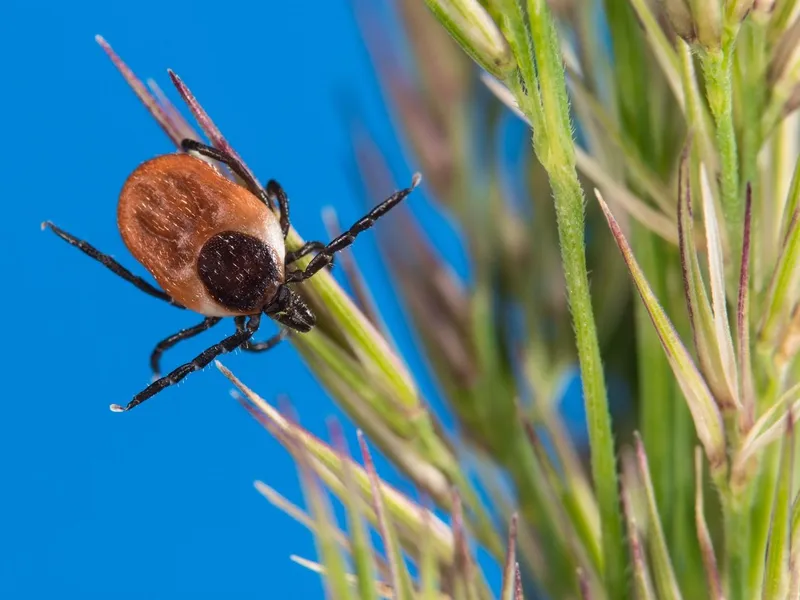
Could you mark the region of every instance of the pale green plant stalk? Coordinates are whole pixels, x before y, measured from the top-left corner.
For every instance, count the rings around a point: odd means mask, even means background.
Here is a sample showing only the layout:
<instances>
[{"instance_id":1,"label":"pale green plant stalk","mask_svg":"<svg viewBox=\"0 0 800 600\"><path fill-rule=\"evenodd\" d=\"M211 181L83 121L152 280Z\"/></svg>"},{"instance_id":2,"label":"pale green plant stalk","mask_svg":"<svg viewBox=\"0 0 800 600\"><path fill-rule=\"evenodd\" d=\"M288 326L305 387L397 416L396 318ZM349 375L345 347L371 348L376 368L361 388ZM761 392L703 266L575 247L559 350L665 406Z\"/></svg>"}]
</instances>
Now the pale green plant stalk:
<instances>
[{"instance_id":1,"label":"pale green plant stalk","mask_svg":"<svg viewBox=\"0 0 800 600\"><path fill-rule=\"evenodd\" d=\"M605 580L609 590L618 595L622 593L623 581L622 534L612 432L599 346L593 314L585 256L583 194L575 168L575 156L564 75L561 63L558 38L547 8L543 0L529 2L530 25L526 26L521 7L515 0L507 0L501 4L504 18L502 26L509 38L520 72L520 81L509 78L510 88L516 91L516 100L531 123L534 132L533 145L539 159L549 176L554 199L568 298L571 308L581 370L591 446L593 480L597 491L601 517Z\"/></svg>"},{"instance_id":2,"label":"pale green plant stalk","mask_svg":"<svg viewBox=\"0 0 800 600\"><path fill-rule=\"evenodd\" d=\"M340 427L332 424L330 444L306 431L221 365L243 406L286 448L299 466L309 514L259 482L265 498L314 533L319 556L292 559L323 577L326 596L340 600L394 598L413 600L703 598L736 600L796 598L800 592L800 510L794 430L800 411L800 178L798 119L789 117L800 105L800 2L760 0L586 0L398 0L397 7L411 45L412 67L403 67L402 52L378 34L384 26L369 2L353 0L364 41L407 146L425 176L430 197L459 227L474 272L470 284L458 278L412 210L393 210L394 226L377 230L379 245L443 397L459 423L457 434L445 432L396 349L352 256L342 256L344 285L326 271L298 288L319 316L319 327L292 340L302 359L359 429L360 462L349 456ZM398 185L367 124L354 109L348 114L354 162L370 205ZM100 43L171 140L201 137L154 83L142 84L102 39ZM566 374L574 362L580 369L588 433L586 449L572 437L559 408ZM530 128L531 149L513 175L495 149L509 119L519 119ZM182 80L170 76L203 134L218 148L234 151ZM425 499L408 496L381 480L374 467L371 446L389 458ZM633 388L636 410L620 410L612 423L606 375L615 371ZM478 543L502 574L493 582L473 550ZM346 508L346 527L335 523L327 495L338 497ZM287 241L291 249L303 242L294 230ZM601 43L603 25L611 33L608 46Z\"/></svg>"}]
</instances>

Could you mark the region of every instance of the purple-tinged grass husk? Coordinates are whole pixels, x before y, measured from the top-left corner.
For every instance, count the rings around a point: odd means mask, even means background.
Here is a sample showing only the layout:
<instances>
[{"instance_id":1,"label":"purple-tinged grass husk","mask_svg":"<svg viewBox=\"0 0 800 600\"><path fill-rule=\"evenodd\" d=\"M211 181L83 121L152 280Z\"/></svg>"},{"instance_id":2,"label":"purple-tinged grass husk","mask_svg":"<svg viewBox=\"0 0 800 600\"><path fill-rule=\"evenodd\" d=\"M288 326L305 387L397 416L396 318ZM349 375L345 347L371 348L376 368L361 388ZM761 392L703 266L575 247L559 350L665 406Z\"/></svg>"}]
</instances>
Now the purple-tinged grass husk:
<instances>
[{"instance_id":1,"label":"purple-tinged grass husk","mask_svg":"<svg viewBox=\"0 0 800 600\"><path fill-rule=\"evenodd\" d=\"M593 600L594 596L593 596L589 581L585 573L582 569L578 568L577 576L579 583L580 592L580 596L581 600Z\"/></svg>"},{"instance_id":2,"label":"purple-tinged grass husk","mask_svg":"<svg viewBox=\"0 0 800 600\"><path fill-rule=\"evenodd\" d=\"M342 500L346 507L348 518L348 530L351 541L351 555L357 579L358 600L377 600L377 594L373 583L377 569L373 559L374 552L371 545L368 531L364 524L363 516L358 506L358 493L352 470L350 455L344 435L338 421L331 419L328 424L332 446L338 453L341 458L342 466L342 477L345 493Z\"/></svg>"},{"instance_id":3,"label":"purple-tinged grass husk","mask_svg":"<svg viewBox=\"0 0 800 600\"><path fill-rule=\"evenodd\" d=\"M648 564L639 526L636 517L630 493L631 482L623 475L621 486L621 496L623 512L625 516L627 534L633 573L633 582L638 600L654 600L656 597Z\"/></svg>"},{"instance_id":4,"label":"purple-tinged grass husk","mask_svg":"<svg viewBox=\"0 0 800 600\"><path fill-rule=\"evenodd\" d=\"M524 600L524 589L520 570L519 563L515 563L515 573L514 600Z\"/></svg>"},{"instance_id":5,"label":"purple-tinged grass husk","mask_svg":"<svg viewBox=\"0 0 800 600\"><path fill-rule=\"evenodd\" d=\"M700 549L706 575L709 594L712 600L724 600L724 595L722 587L720 574L712 540L705 516L705 507L703 489L704 482L703 475L702 449L697 447L695 453L695 470L696 474L695 481L695 521Z\"/></svg>"},{"instance_id":6,"label":"purple-tinged grass husk","mask_svg":"<svg viewBox=\"0 0 800 600\"><path fill-rule=\"evenodd\" d=\"M750 289L751 285L750 266L751 229L752 209L752 188L749 183L746 188L745 212L742 251L738 291L737 312L738 369L740 378L739 385L742 409L740 413L739 423L740 433L745 436L751 428L755 420L756 400L755 384L753 378L750 343Z\"/></svg>"},{"instance_id":7,"label":"purple-tinged grass husk","mask_svg":"<svg viewBox=\"0 0 800 600\"><path fill-rule=\"evenodd\" d=\"M363 513L374 527L378 522L377 514L373 512L372 483L365 469L338 453L335 449L303 429L299 429L277 411L238 380L229 370L217 363L218 368L240 389L246 398L235 396L248 412L272 434L287 450L291 451L290 434L300 440L313 459L312 464L316 472L338 496L346 493L342 479L342 460L348 460L351 472L356 474L359 481L360 496L364 502ZM420 508L415 502L385 482L381 482L382 506L387 508L397 526L400 542L410 556L416 556L419 536L424 526L419 520ZM425 529L431 532L430 538L435 541L436 553L439 561L447 565L452 561L453 549L452 531L435 516L430 515L430 522Z\"/></svg>"},{"instance_id":8,"label":"purple-tinged grass husk","mask_svg":"<svg viewBox=\"0 0 800 600\"><path fill-rule=\"evenodd\" d=\"M189 139L200 140L200 136L170 100L155 80L151 78L147 78L146 83L152 94L163 110L168 120L174 127L181 139Z\"/></svg>"},{"instance_id":9,"label":"purple-tinged grass husk","mask_svg":"<svg viewBox=\"0 0 800 600\"><path fill-rule=\"evenodd\" d=\"M605 215L612 233L628 266L639 294L647 309L677 380L685 396L694 421L697 434L703 445L710 462L712 473L718 485L722 486L728 470L724 428L721 415L714 399L706 383L679 337L674 327L653 293L649 285L645 279L628 243L600 193L596 191L596 196Z\"/></svg>"},{"instance_id":10,"label":"purple-tinged grass husk","mask_svg":"<svg viewBox=\"0 0 800 600\"><path fill-rule=\"evenodd\" d=\"M246 172L254 181L259 181L246 164L226 139L191 91L176 73L171 70L167 70L172 81L182 98L189 108L203 131L211 142L213 146L229 155L238 161L242 166Z\"/></svg>"},{"instance_id":11,"label":"purple-tinged grass husk","mask_svg":"<svg viewBox=\"0 0 800 600\"><path fill-rule=\"evenodd\" d=\"M721 372L725 386L725 397L716 398L723 410L741 411L741 403L739 394L737 366L728 316L726 292L726 285L724 261L725 231L717 216L714 197L705 167L700 163L700 186L707 245L708 268L714 324L714 337L721 365Z\"/></svg>"},{"instance_id":12,"label":"purple-tinged grass husk","mask_svg":"<svg viewBox=\"0 0 800 600\"><path fill-rule=\"evenodd\" d=\"M454 489L453 494L451 521L451 527L454 533L455 548L453 580L453 594L454 598L474 599L478 597L475 587L475 577L476 567L472 558L465 529L461 501Z\"/></svg>"},{"instance_id":13,"label":"purple-tinged grass husk","mask_svg":"<svg viewBox=\"0 0 800 600\"><path fill-rule=\"evenodd\" d=\"M317 526L315 538L318 553L321 557L325 571L328 593L339 600L355 600L347 577L346 562L338 546L335 534L337 530L327 492L320 482L315 469L311 466L311 457L304 442L296 436L299 426L294 419L289 418L291 426L287 431L287 448L292 455L297 467L306 501L311 507L312 513Z\"/></svg>"},{"instance_id":14,"label":"purple-tinged grass husk","mask_svg":"<svg viewBox=\"0 0 800 600\"><path fill-rule=\"evenodd\" d=\"M102 36L96 35L95 39L122 75L128 84L166 134L175 145L179 148L182 137L179 126L175 124L163 107L145 85L119 56Z\"/></svg>"},{"instance_id":15,"label":"purple-tinged grass husk","mask_svg":"<svg viewBox=\"0 0 800 600\"><path fill-rule=\"evenodd\" d=\"M731 389L729 378L726 374L726 362L723 358L723 348L727 347L724 340L720 343L720 327L727 318L727 313L718 317L715 312L719 302L725 300L723 290L721 299L717 281L712 292L712 297L716 297L717 304L712 308L701 271L697 248L693 242L694 236L694 216L692 200L691 180L688 163L692 137L685 145L680 160L678 174L678 231L680 242L680 256L686 302L694 345L697 353L700 368L717 403L723 411L736 411L737 393ZM710 198L702 203L704 207L714 202ZM713 225L708 225L714 233L718 231ZM719 238L716 234L711 240ZM718 243L713 246L718 249ZM718 265L718 259L713 263Z\"/></svg>"},{"instance_id":16,"label":"purple-tinged grass husk","mask_svg":"<svg viewBox=\"0 0 800 600\"><path fill-rule=\"evenodd\" d=\"M650 553L652 558L654 578L659 597L668 600L677 600L683 597L681 592L669 552L660 518L645 448L640 436L635 432L635 453L639 479L645 494L648 516Z\"/></svg>"},{"instance_id":17,"label":"purple-tinged grass husk","mask_svg":"<svg viewBox=\"0 0 800 600\"><path fill-rule=\"evenodd\" d=\"M508 540L506 550L505 564L503 570L502 581L500 595L500 600L514 600L514 587L516 559L516 543L518 520L518 516L515 512L511 517L509 524Z\"/></svg>"},{"instance_id":18,"label":"purple-tinged grass husk","mask_svg":"<svg viewBox=\"0 0 800 600\"><path fill-rule=\"evenodd\" d=\"M391 576L391 584L396 600L410 600L413 596L413 587L409 573L402 559L402 554L394 530L386 512L380 487L381 483L376 471L369 448L362 432L358 430L358 440L362 455L365 469L368 475L372 492L372 500L378 523L378 528L384 545Z\"/></svg>"}]
</instances>

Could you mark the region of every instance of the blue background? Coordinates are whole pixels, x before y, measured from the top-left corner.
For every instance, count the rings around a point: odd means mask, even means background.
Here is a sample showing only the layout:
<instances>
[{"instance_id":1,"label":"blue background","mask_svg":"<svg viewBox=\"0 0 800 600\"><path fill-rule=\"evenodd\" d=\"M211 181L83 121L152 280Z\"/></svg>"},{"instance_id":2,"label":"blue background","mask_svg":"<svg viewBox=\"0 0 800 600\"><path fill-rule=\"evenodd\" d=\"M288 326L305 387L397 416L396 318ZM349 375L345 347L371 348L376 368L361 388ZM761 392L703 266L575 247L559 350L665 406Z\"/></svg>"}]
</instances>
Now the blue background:
<instances>
[{"instance_id":1,"label":"blue background","mask_svg":"<svg viewBox=\"0 0 800 600\"><path fill-rule=\"evenodd\" d=\"M322 206L335 205L343 223L358 217L363 203L345 170L349 138L335 106L336 93L348 89L391 160L399 183L407 181L413 168L404 161L347 2L251 2L236 15L226 3L173 1L29 3L12 0L0 22L0 59L3 69L2 221L2 313L5 319L4 390L0 425L0 598L52 597L117 598L321 597L319 578L289 561L289 553L315 558L313 540L306 530L272 507L253 488L252 481L261 478L294 501L303 502L292 462L282 448L230 398L228 381L210 367L126 416L110 413L108 403L124 403L150 381L148 355L156 341L200 319L145 296L39 227L47 218L145 274L124 248L116 227L116 199L124 179L140 161L174 149L92 38L100 32L140 77L154 77L177 104L165 70L170 66L183 78L260 179L279 178L293 200L293 222L306 239L327 238L320 214ZM268 400L287 392L306 427L325 436L327 417L339 414L288 344L264 357L235 353L223 362ZM429 398L436 396L368 234L354 251L402 351ZM465 263L456 238L417 194L411 201L437 229L437 240L462 270ZM165 366L176 365L218 339L222 326L166 355ZM390 465L378 460L380 473L397 482Z\"/></svg>"}]
</instances>

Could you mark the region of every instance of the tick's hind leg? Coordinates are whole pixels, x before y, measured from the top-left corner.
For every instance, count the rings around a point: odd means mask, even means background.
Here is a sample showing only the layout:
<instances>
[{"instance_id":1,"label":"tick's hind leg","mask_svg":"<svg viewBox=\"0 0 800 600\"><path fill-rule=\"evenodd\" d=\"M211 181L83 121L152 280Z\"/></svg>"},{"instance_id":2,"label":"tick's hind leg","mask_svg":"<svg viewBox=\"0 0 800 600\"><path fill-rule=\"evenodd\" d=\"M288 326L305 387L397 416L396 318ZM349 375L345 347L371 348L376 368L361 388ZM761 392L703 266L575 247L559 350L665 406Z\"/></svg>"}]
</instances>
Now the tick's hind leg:
<instances>
[{"instance_id":1,"label":"tick's hind leg","mask_svg":"<svg viewBox=\"0 0 800 600\"><path fill-rule=\"evenodd\" d=\"M289 200L281 185L276 181L270 179L265 190L249 172L242 162L229 154L214 147L204 144L192 139L184 139L181 143L182 149L186 152L194 152L211 159L227 165L238 177L244 181L248 189L262 201L269 209L274 209L276 202L279 209L280 226L285 240L291 227L289 217Z\"/></svg>"},{"instance_id":2,"label":"tick's hind leg","mask_svg":"<svg viewBox=\"0 0 800 600\"><path fill-rule=\"evenodd\" d=\"M267 185L266 189L268 197L276 200L280 211L280 224L284 240L287 237L291 227L289 212L289 202L288 197L280 184L274 180L270 180Z\"/></svg>"},{"instance_id":3,"label":"tick's hind leg","mask_svg":"<svg viewBox=\"0 0 800 600\"><path fill-rule=\"evenodd\" d=\"M245 351L258 353L267 351L272 349L292 333L287 329L281 329L277 334L267 340L258 342L250 340L241 345L241 349ZM235 317L236 328L241 331L245 325L245 317Z\"/></svg>"},{"instance_id":4,"label":"tick's hind leg","mask_svg":"<svg viewBox=\"0 0 800 600\"><path fill-rule=\"evenodd\" d=\"M50 228L59 237L71 245L79 249L91 258L101 263L118 276L132 284L142 291L154 297L165 301L174 306L181 308L185 308L172 299L166 293L152 285L143 279L133 274L110 256L101 252L85 241L77 238L59 228L49 221L42 223L42 228Z\"/></svg>"},{"instance_id":5,"label":"tick's hind leg","mask_svg":"<svg viewBox=\"0 0 800 600\"><path fill-rule=\"evenodd\" d=\"M130 410L168 387L176 384L192 372L203 369L213 360L222 354L230 352L250 339L258 329L260 324L260 315L255 315L250 317L243 329L207 349L190 362L180 366L167 375L152 383L135 397L125 406L113 404L109 407L115 412L122 412Z\"/></svg>"},{"instance_id":6,"label":"tick's hind leg","mask_svg":"<svg viewBox=\"0 0 800 600\"><path fill-rule=\"evenodd\" d=\"M245 184L248 190L258 197L267 207L272 208L273 206L271 199L267 192L258 182L248 170L242 162L229 154L212 146L207 145L192 139L182 139L181 146L185 152L194 152L203 156L224 164L230 168Z\"/></svg>"},{"instance_id":7,"label":"tick's hind leg","mask_svg":"<svg viewBox=\"0 0 800 600\"><path fill-rule=\"evenodd\" d=\"M200 334L220 322L221 317L208 317L199 324L189 328L184 329L166 338L158 343L155 347L151 355L150 362L155 379L159 378L161 374L160 367L160 358L165 351L180 342Z\"/></svg>"},{"instance_id":8,"label":"tick's hind leg","mask_svg":"<svg viewBox=\"0 0 800 600\"><path fill-rule=\"evenodd\" d=\"M377 220L386 214L408 196L420 182L421 177L417 174L412 178L412 186L394 193L353 224L349 229L338 236L317 253L304 270L293 271L287 274L286 283L301 282L311 277L319 271L332 263L334 254L350 246L360 234L373 226Z\"/></svg>"},{"instance_id":9,"label":"tick's hind leg","mask_svg":"<svg viewBox=\"0 0 800 600\"><path fill-rule=\"evenodd\" d=\"M295 251L287 252L285 256L285 265L288 265L304 257L313 252L321 251L326 248L326 243L319 241L310 241L312 242L307 242L301 247Z\"/></svg>"},{"instance_id":10,"label":"tick's hind leg","mask_svg":"<svg viewBox=\"0 0 800 600\"><path fill-rule=\"evenodd\" d=\"M283 341L289 335L288 330L282 329L279 333L264 341L256 342L249 341L242 345L242 350L257 353L264 352L272 349Z\"/></svg>"}]
</instances>

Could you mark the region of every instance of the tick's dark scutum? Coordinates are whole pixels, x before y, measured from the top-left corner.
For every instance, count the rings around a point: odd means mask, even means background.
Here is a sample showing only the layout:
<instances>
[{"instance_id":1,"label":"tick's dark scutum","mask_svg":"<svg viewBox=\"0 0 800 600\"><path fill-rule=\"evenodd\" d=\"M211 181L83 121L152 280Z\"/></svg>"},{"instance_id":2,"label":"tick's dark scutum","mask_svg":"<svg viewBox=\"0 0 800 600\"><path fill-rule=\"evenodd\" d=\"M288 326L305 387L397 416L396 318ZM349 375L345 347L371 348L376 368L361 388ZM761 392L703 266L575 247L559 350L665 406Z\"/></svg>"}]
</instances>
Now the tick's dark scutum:
<instances>
[{"instance_id":1,"label":"tick's dark scutum","mask_svg":"<svg viewBox=\"0 0 800 600\"><path fill-rule=\"evenodd\" d=\"M227 231L213 236L204 244L197 258L197 268L199 276L211 296L220 304L235 311L257 313L264 306L264 299L274 295L281 280L282 274L278 267L279 260L269 246L256 237L236 231Z\"/></svg>"}]
</instances>

